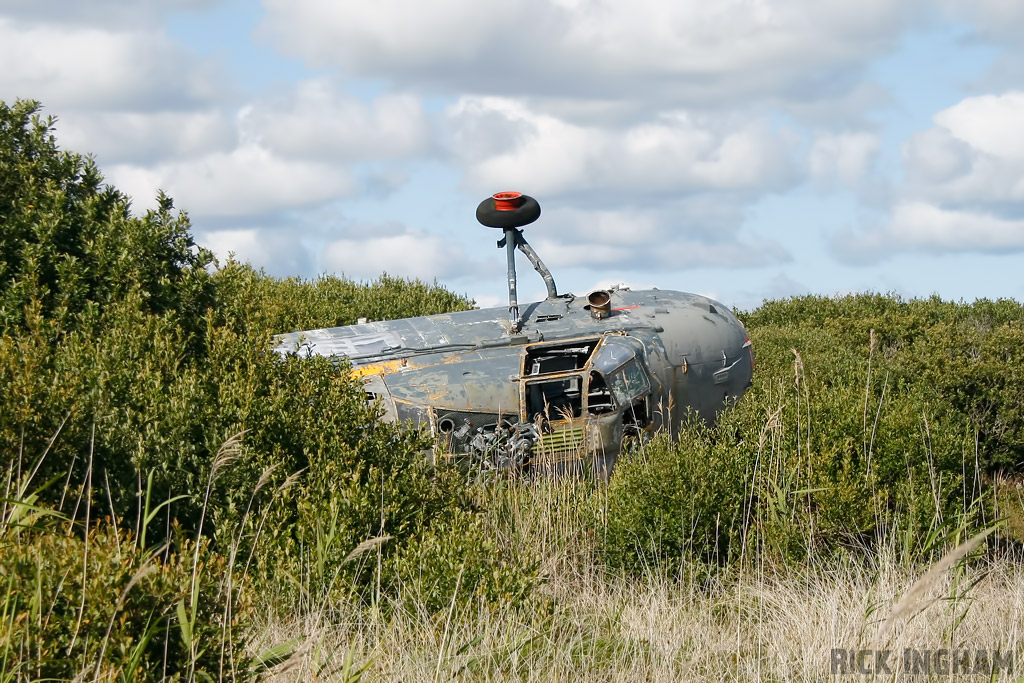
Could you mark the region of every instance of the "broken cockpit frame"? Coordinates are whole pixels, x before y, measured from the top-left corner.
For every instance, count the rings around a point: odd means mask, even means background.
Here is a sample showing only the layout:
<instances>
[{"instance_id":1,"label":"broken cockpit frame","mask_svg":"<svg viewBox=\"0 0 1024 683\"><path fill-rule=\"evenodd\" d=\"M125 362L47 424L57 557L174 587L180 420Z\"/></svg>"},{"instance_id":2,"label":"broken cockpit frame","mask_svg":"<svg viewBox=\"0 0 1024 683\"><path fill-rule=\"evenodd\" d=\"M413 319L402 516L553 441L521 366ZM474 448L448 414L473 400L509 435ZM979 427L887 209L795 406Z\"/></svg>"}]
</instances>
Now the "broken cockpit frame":
<instances>
[{"instance_id":1,"label":"broken cockpit frame","mask_svg":"<svg viewBox=\"0 0 1024 683\"><path fill-rule=\"evenodd\" d=\"M517 379L520 407L518 414L498 415L464 411L436 411L433 422L437 430L437 453L444 458L468 459L486 468L563 468L570 463L582 462L588 453L618 454L624 439L642 436L654 427L651 376L643 360L644 344L628 336L617 334L532 345L523 350L521 371Z\"/></svg>"}]
</instances>

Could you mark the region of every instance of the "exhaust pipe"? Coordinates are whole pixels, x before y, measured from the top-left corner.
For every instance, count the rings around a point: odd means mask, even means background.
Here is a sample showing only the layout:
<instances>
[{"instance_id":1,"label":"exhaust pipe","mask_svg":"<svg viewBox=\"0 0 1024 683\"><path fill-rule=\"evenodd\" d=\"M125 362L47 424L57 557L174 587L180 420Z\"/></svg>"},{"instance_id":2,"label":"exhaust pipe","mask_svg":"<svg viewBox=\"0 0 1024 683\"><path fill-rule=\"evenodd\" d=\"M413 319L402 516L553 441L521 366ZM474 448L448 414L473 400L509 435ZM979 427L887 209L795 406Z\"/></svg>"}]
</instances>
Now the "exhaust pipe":
<instances>
[{"instance_id":1,"label":"exhaust pipe","mask_svg":"<svg viewBox=\"0 0 1024 683\"><path fill-rule=\"evenodd\" d=\"M602 290L597 290L588 295L588 303L585 307L591 314L594 319L601 320L607 318L610 314L611 296L610 292Z\"/></svg>"}]
</instances>

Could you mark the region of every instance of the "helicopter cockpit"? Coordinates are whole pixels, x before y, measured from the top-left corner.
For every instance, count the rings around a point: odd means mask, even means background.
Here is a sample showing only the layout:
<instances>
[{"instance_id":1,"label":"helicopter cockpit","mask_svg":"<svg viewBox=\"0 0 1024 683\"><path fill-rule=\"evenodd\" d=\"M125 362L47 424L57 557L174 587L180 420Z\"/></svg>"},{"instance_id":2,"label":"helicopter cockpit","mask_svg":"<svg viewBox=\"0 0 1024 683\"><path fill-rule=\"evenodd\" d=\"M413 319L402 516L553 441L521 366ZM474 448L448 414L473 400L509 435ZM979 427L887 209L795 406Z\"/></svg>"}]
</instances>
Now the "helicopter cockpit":
<instances>
[{"instance_id":1,"label":"helicopter cockpit","mask_svg":"<svg viewBox=\"0 0 1024 683\"><path fill-rule=\"evenodd\" d=\"M585 441L591 449L618 443L623 436L639 436L651 427L651 379L643 359L643 342L625 335L608 335L600 338L579 340L553 345L537 345L526 350L523 369L522 418L525 422L543 425L541 442L569 442L558 437L559 432L574 433L577 447Z\"/></svg>"},{"instance_id":2,"label":"helicopter cockpit","mask_svg":"<svg viewBox=\"0 0 1024 683\"><path fill-rule=\"evenodd\" d=\"M596 401L590 407L591 413L614 412L622 416L624 435L638 436L651 425L650 407L651 387L650 376L641 359L642 343L628 337L608 337L601 346L594 359L588 398L592 395ZM613 401L608 407L607 398L601 390L603 384Z\"/></svg>"}]
</instances>

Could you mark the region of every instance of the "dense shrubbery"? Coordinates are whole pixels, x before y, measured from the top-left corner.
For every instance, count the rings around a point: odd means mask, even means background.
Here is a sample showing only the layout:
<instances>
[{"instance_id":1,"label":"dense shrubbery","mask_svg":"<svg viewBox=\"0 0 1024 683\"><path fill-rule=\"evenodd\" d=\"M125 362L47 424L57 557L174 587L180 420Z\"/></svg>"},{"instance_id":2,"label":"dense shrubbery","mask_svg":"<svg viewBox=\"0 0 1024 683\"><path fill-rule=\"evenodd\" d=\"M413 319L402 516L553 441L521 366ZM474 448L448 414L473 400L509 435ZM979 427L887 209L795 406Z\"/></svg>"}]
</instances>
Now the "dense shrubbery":
<instances>
[{"instance_id":1,"label":"dense shrubbery","mask_svg":"<svg viewBox=\"0 0 1024 683\"><path fill-rule=\"evenodd\" d=\"M329 595L384 591L399 584L395 569L415 561L407 548L425 548L422 564L447 569L430 558L433 524L474 512L455 474L426 470L422 436L378 421L359 384L327 361L282 360L270 351L273 332L352 323L358 317L397 317L467 308L471 303L434 285L385 277L366 286L339 278L277 280L233 262L213 270L210 254L193 243L185 214L173 213L170 199L161 196L159 210L133 217L126 197L106 186L91 160L58 149L47 122L36 117L34 103L0 104L0 333L0 459L11 480L55 481L40 492L39 504L69 516L74 534L42 535L5 554L1 566L21 566L17 551L36 556L56 575L76 571L74 548L92 538L94 569L113 582L102 594L116 593L119 579L102 565L114 552L109 535L138 538L145 527L151 545L167 539L179 553L185 540L199 534L212 540L210 562L228 561L238 580L275 581L275 592ZM167 586L141 582L130 592L152 596L145 605L128 600L117 612L118 623L176 621L181 576L171 573ZM344 561L362 541L382 534L395 538L374 548L373 562ZM128 573L141 567L136 551L117 551ZM16 623L25 603L8 603ZM217 457L222 445L240 433L229 452ZM172 520L183 527L184 535L171 532ZM401 561L390 558L404 548Z\"/></svg>"},{"instance_id":2,"label":"dense shrubbery","mask_svg":"<svg viewBox=\"0 0 1024 683\"><path fill-rule=\"evenodd\" d=\"M679 570L681 562L695 559L708 565L727 561L732 536L741 525L749 453L737 441L734 429L711 429L696 423L687 430L679 443L673 443L663 436L659 436L620 460L610 484L606 539L603 547L605 558L611 565L637 571L652 569Z\"/></svg>"},{"instance_id":3,"label":"dense shrubbery","mask_svg":"<svg viewBox=\"0 0 1024 683\"><path fill-rule=\"evenodd\" d=\"M376 281L364 284L333 276L322 276L310 281L295 278L277 279L266 276L248 265L229 261L212 275L218 297L220 321L231 324L239 333L248 334L258 331L265 334L355 324L360 316L372 320L389 320L416 315L428 315L467 309L471 302L438 286L383 275Z\"/></svg>"},{"instance_id":4,"label":"dense shrubbery","mask_svg":"<svg viewBox=\"0 0 1024 683\"><path fill-rule=\"evenodd\" d=\"M0 101L0 215L3 221L3 239L0 243L0 329L5 335L30 329L44 335L51 344L71 330L101 331L101 309L135 295L139 298L134 307L148 314L172 318L191 341L201 339L206 309L213 304L210 279L206 269L213 259L210 253L195 246L184 214L172 215L172 200L161 194L157 208L140 217L131 216L129 198L105 184L92 159L59 150L50 131L54 120L39 118L35 102L19 102L9 107Z\"/></svg>"},{"instance_id":5,"label":"dense shrubbery","mask_svg":"<svg viewBox=\"0 0 1024 683\"><path fill-rule=\"evenodd\" d=\"M326 469L347 461L380 460L421 446L414 436L377 424L358 387L326 363L281 362L269 351L272 333L302 327L348 324L363 315L387 317L467 307L470 303L435 286L384 277L368 286L333 277L307 282L273 279L234 262L210 273L211 256L193 243L185 214L172 215L170 200L162 197L160 210L133 218L127 198L106 186L90 160L57 149L46 122L34 117L31 102L2 109L4 215L0 291L0 381L6 393L0 416L0 446L8 463L36 458L54 440L37 476L65 473L72 484L85 481L87 472L110 484L106 496L94 502L100 511L134 519L141 480L153 473L157 500L184 493L189 498L175 504L174 516L193 525L197 520L214 453L225 440L246 429L243 452L221 476L226 485L211 495L214 520L238 517L265 468L275 466L275 482L307 468L306 481L323 478L323 489L340 474Z\"/></svg>"},{"instance_id":6,"label":"dense shrubbery","mask_svg":"<svg viewBox=\"0 0 1024 683\"><path fill-rule=\"evenodd\" d=\"M210 550L208 541L195 542L181 537L172 553L163 548L142 548L132 534L124 535L110 521L91 527L85 536L71 533L54 517L30 520L24 505L4 506L0 532L0 542L3 546L0 579L4 592L0 605L0 671L7 680L72 680L84 674L95 680L133 679L140 680L190 679L196 672L232 672L243 675L256 665L245 652L245 628L232 628L232 620L247 610L239 592L224 582L226 559Z\"/></svg>"},{"instance_id":7,"label":"dense shrubbery","mask_svg":"<svg viewBox=\"0 0 1024 683\"><path fill-rule=\"evenodd\" d=\"M1002 468L1019 469L1024 463L1024 306L1013 300L982 300L969 304L946 302L936 299L904 301L897 296L875 294L839 298L805 297L767 303L745 317L747 325L776 349L772 353L785 354L781 341L787 336L813 350L824 346L817 358L805 353L809 360L819 364L818 374L824 375L831 354L842 353L865 365L869 354L874 364L875 381L888 381L887 388L900 393L913 390L943 419L958 421L977 433L980 469L990 473Z\"/></svg>"},{"instance_id":8,"label":"dense shrubbery","mask_svg":"<svg viewBox=\"0 0 1024 683\"><path fill-rule=\"evenodd\" d=\"M607 557L613 565L629 567L660 564L678 568L680 562L769 557L800 559L845 548L871 548L879 538L903 538L907 556L929 549L934 534L963 526L973 529L993 521L991 477L1024 466L1024 307L1013 301L954 304L936 299L905 301L896 296L862 295L839 298L805 297L769 302L744 317L754 342L757 364L755 386L712 429L696 424L683 433L677 445L658 440L620 463L611 484Z\"/></svg>"}]
</instances>

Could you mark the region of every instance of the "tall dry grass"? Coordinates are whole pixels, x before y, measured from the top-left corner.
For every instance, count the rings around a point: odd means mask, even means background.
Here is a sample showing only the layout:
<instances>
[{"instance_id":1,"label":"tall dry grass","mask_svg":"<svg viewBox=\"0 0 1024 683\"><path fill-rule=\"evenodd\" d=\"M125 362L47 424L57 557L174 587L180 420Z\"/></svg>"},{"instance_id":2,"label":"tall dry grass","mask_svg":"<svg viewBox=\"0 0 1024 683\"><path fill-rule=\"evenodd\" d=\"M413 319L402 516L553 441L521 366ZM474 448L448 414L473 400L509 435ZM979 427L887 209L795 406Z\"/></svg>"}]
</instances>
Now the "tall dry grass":
<instances>
[{"instance_id":1,"label":"tall dry grass","mask_svg":"<svg viewBox=\"0 0 1024 683\"><path fill-rule=\"evenodd\" d=\"M978 555L980 539L955 547L931 567L908 564L899 539L884 539L875 552L855 553L792 567L760 563L666 576L653 569L640 577L609 575L597 560L598 539L590 532L602 513L604 488L589 481L545 481L527 486L514 484L489 489L482 500L494 533L523 553L537 553L546 580L538 589L538 599L523 607L495 607L482 602L456 603L441 615L424 608L411 585L406 593L370 609L356 604L307 604L296 610L269 597L263 606L264 618L251 645L254 651L292 640L297 653L269 675L269 680L534 681L565 680L647 681L818 681L830 679L833 650L890 650L893 674L876 679L904 678L901 655L904 649L1014 652L1015 670L995 672L991 680L1018 680L1024 672L1024 559L1011 553ZM934 681L955 678L932 672Z\"/></svg>"}]
</instances>

